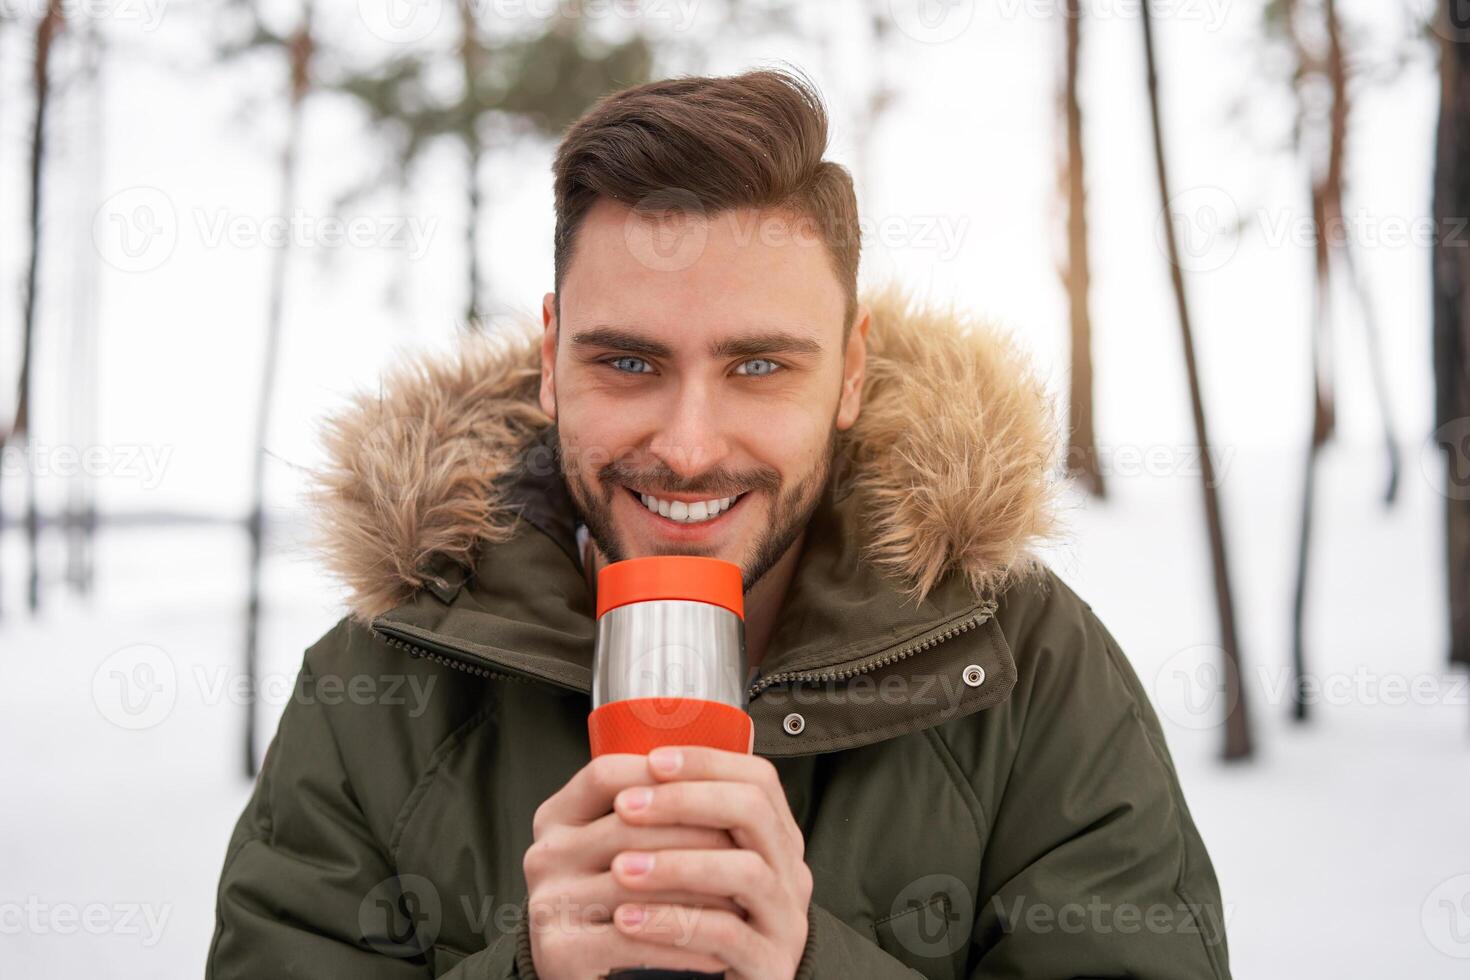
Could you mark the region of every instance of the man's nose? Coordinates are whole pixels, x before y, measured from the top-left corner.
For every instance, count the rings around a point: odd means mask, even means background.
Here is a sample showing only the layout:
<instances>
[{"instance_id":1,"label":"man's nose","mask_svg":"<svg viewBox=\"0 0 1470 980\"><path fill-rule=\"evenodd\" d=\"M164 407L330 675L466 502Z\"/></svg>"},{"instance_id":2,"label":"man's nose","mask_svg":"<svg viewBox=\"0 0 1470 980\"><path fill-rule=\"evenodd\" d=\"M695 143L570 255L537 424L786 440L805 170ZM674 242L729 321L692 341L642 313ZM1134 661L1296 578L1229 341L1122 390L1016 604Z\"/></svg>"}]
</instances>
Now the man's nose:
<instances>
[{"instance_id":1,"label":"man's nose","mask_svg":"<svg viewBox=\"0 0 1470 980\"><path fill-rule=\"evenodd\" d=\"M649 448L651 453L656 456L683 479L692 479L716 465L728 455L730 446L724 427L724 412L705 384L688 383L680 386Z\"/></svg>"}]
</instances>

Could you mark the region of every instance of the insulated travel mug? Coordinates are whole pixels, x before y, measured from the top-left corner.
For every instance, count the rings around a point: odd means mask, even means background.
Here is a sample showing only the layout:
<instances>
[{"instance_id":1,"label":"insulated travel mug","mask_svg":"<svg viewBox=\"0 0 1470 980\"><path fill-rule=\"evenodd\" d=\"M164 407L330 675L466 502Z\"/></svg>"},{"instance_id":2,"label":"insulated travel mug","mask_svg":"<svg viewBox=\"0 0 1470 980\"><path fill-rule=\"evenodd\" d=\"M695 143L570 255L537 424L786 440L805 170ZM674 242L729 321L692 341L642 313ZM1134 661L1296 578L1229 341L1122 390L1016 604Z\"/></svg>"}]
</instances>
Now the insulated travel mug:
<instances>
[{"instance_id":1,"label":"insulated travel mug","mask_svg":"<svg viewBox=\"0 0 1470 980\"><path fill-rule=\"evenodd\" d=\"M724 560L693 556L652 556L611 563L598 573L597 624L593 668L592 711L588 720L592 755L614 752L646 753L661 745L704 745L746 753L753 748L753 724L745 710L746 653L744 643L743 594L740 567Z\"/></svg>"},{"instance_id":2,"label":"insulated travel mug","mask_svg":"<svg viewBox=\"0 0 1470 980\"><path fill-rule=\"evenodd\" d=\"M746 656L744 637L742 576L738 565L721 560L694 556L652 556L611 563L598 572L597 623L593 670L592 710L588 722L592 756L615 752L644 754L661 745L703 745L747 753L753 750L753 724L745 709ZM612 970L608 980L709 980L725 975L635 967Z\"/></svg>"}]
</instances>

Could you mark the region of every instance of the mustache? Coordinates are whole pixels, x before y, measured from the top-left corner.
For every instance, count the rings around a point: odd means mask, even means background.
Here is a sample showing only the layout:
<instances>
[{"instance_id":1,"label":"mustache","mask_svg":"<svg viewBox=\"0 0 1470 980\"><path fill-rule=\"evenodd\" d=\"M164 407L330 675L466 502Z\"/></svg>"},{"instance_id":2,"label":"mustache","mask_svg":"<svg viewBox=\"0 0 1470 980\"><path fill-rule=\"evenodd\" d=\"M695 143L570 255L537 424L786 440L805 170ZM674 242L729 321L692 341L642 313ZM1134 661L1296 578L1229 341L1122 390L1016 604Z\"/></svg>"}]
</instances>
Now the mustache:
<instances>
[{"instance_id":1,"label":"mustache","mask_svg":"<svg viewBox=\"0 0 1470 980\"><path fill-rule=\"evenodd\" d=\"M756 470L746 474L733 474L719 468L690 478L683 478L666 466L640 470L616 460L601 467L598 472L599 480L606 486L619 484L655 494L660 490L671 493L701 494L713 498L731 496L753 490L763 490L773 493L780 487L780 476L772 470Z\"/></svg>"}]
</instances>

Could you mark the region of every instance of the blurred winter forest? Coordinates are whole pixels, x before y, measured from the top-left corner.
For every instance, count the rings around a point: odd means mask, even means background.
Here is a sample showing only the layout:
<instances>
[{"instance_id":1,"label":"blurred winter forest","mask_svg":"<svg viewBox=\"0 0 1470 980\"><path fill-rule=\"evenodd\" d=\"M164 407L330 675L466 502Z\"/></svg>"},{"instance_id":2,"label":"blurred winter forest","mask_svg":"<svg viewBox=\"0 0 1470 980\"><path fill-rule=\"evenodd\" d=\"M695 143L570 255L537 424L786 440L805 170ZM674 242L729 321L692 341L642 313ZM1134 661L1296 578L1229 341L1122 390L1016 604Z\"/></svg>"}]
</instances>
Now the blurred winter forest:
<instances>
[{"instance_id":1,"label":"blurred winter forest","mask_svg":"<svg viewBox=\"0 0 1470 980\"><path fill-rule=\"evenodd\" d=\"M1464 976L1470 954L1470 334L1470 4L1459 0L1066 0L0 0L0 741L0 962L22 976L184 976L202 969L225 844L306 647L342 614L341 595L307 547L306 472L320 460L315 422L405 354L535 313L552 277L551 154L563 129L603 94L653 78L792 64L818 82L833 118L831 155L854 173L863 220L863 285L900 280L917 295L975 310L1005 325L1037 359L1065 421L1068 538L1048 556L1121 641L1163 718L1191 806L1219 869L1238 977ZM97 904L109 911L95 930L64 915Z\"/></svg>"}]
</instances>

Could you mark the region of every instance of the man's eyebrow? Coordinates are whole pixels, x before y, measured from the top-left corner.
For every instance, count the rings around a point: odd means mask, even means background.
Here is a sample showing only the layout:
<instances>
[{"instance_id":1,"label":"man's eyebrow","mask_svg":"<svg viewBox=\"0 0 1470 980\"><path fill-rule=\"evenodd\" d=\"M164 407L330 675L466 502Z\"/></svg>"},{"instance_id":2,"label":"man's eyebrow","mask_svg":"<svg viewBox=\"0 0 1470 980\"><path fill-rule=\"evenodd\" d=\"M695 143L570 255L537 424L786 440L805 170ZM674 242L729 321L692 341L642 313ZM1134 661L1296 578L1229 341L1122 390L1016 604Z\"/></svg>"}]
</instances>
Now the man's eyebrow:
<instances>
[{"instance_id":1,"label":"man's eyebrow","mask_svg":"<svg viewBox=\"0 0 1470 980\"><path fill-rule=\"evenodd\" d=\"M819 356L823 349L821 344L807 337L782 331L772 331L756 335L728 338L713 342L710 347L710 355L715 358L764 356L770 354L782 354L802 356Z\"/></svg>"},{"instance_id":2,"label":"man's eyebrow","mask_svg":"<svg viewBox=\"0 0 1470 980\"><path fill-rule=\"evenodd\" d=\"M774 354L817 356L823 352L822 345L815 340L793 333L777 330L758 334L720 339L710 343L709 353L712 358L753 357ZM674 355L672 349L662 342L624 328L603 325L576 332L570 339L571 346L578 348L598 348L615 349L638 355L668 359Z\"/></svg>"},{"instance_id":3,"label":"man's eyebrow","mask_svg":"<svg viewBox=\"0 0 1470 980\"><path fill-rule=\"evenodd\" d=\"M670 358L673 352L668 346L659 341L642 336L632 331L613 326L597 326L574 334L570 339L571 346L578 348L602 348L615 349L650 357Z\"/></svg>"}]
</instances>

